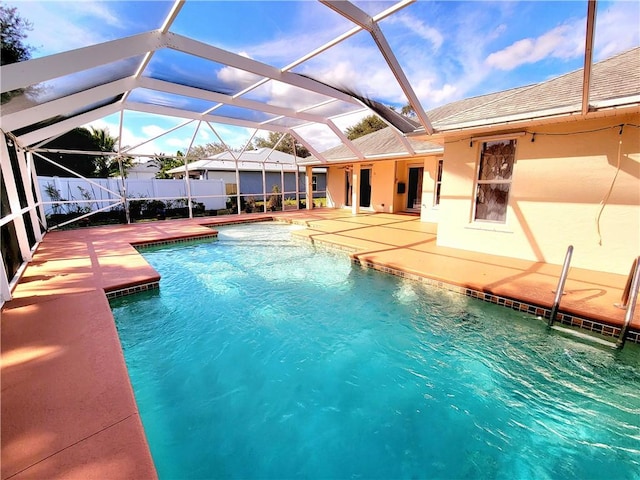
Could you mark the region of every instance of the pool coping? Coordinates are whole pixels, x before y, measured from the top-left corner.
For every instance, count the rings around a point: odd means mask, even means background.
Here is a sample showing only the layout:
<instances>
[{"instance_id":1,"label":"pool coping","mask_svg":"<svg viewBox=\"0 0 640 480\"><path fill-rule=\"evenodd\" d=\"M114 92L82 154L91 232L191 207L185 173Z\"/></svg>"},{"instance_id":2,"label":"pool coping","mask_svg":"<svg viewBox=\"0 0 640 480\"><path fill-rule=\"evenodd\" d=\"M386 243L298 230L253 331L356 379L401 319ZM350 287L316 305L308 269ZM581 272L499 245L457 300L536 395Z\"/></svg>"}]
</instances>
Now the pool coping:
<instances>
[{"instance_id":1,"label":"pool coping","mask_svg":"<svg viewBox=\"0 0 640 480\"><path fill-rule=\"evenodd\" d=\"M417 282L510 309L530 314L548 320L551 316L551 308L505 296L497 295L489 291L482 291L449 282L436 278L418 274L359 258L358 249L356 248L316 239L308 239L311 244L328 250L348 253L353 264L362 267ZM560 310L557 313L555 322L564 325L577 328L606 337L619 338L621 327L600 321L578 314ZM640 329L630 328L627 334L626 340L640 345Z\"/></svg>"}]
</instances>

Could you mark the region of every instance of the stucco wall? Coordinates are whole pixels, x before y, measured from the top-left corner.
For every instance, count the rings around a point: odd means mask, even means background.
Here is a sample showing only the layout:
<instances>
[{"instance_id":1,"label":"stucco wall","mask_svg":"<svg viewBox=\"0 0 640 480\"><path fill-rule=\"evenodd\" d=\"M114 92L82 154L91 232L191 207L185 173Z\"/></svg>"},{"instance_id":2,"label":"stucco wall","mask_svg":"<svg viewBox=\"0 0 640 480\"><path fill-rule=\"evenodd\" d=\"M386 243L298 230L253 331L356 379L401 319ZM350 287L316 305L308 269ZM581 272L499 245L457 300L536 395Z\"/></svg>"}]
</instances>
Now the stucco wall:
<instances>
[{"instance_id":1,"label":"stucco wall","mask_svg":"<svg viewBox=\"0 0 640 480\"><path fill-rule=\"evenodd\" d=\"M505 224L473 222L475 186L481 142L476 142L470 147L468 138L453 139L445 144L445 150L438 235L438 245L561 264L568 245L574 245L572 266L623 274L627 274L634 256L640 255L640 137L638 128L626 127L620 136L618 125L625 123L640 124L639 114L623 117L566 123L529 129L537 134L533 143L531 133L517 139L516 156L513 178ZM599 225L596 220L618 169L618 147L622 138L619 172L609 198L601 213Z\"/></svg>"},{"instance_id":2,"label":"stucco wall","mask_svg":"<svg viewBox=\"0 0 640 480\"><path fill-rule=\"evenodd\" d=\"M372 167L366 167L372 169L371 182L372 191L371 192L371 207L374 211L379 212L393 213L393 197L394 189L395 167L394 162L391 161L375 162Z\"/></svg>"},{"instance_id":3,"label":"stucco wall","mask_svg":"<svg viewBox=\"0 0 640 480\"><path fill-rule=\"evenodd\" d=\"M397 182L404 182L406 187L408 180L408 166L420 166L424 167L422 206L422 220L429 222L436 222L438 217L438 209L433 206L436 175L437 171L438 157L431 156L425 158L419 157L408 160L393 160L377 161L371 164L365 162L361 168L371 168L371 210L378 212L395 213L405 211L407 201L407 188L404 194L397 194ZM329 166L327 182L327 206L335 208L343 208L346 204L345 193L345 165Z\"/></svg>"},{"instance_id":4,"label":"stucco wall","mask_svg":"<svg viewBox=\"0 0 640 480\"><path fill-rule=\"evenodd\" d=\"M395 196L395 176L396 172L395 161L377 161L373 163L365 163L361 165L362 169L371 169L371 174L370 178L371 186L371 201L370 208L360 208L364 211L371 211L391 213L395 212L396 205ZM352 167L350 163L346 165L336 165L328 168L327 179L327 206L334 208L345 208L346 204L346 189L345 184L346 166Z\"/></svg>"},{"instance_id":5,"label":"stucco wall","mask_svg":"<svg viewBox=\"0 0 640 480\"><path fill-rule=\"evenodd\" d=\"M344 166L332 166L327 168L327 207L334 208L343 208L345 205L345 187L344 183L345 174L345 170Z\"/></svg>"}]
</instances>

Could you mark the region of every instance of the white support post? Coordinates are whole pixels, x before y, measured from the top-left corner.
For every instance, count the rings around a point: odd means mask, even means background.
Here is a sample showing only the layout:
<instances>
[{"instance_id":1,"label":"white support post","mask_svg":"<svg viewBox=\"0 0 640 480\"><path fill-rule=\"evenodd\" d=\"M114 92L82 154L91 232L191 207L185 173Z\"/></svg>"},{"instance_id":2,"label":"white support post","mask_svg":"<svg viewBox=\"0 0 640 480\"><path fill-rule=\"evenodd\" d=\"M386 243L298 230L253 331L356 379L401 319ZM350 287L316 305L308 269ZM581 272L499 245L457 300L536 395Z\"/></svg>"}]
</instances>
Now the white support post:
<instances>
[{"instance_id":1,"label":"white support post","mask_svg":"<svg viewBox=\"0 0 640 480\"><path fill-rule=\"evenodd\" d=\"M131 222L129 204L128 197L126 180L125 179L125 173L122 162L122 156L118 154L117 158L121 181L122 194L121 199L124 205L126 223L130 224ZM119 120L118 152L122 152L122 137L124 118L124 110L121 110Z\"/></svg>"},{"instance_id":2,"label":"white support post","mask_svg":"<svg viewBox=\"0 0 640 480\"><path fill-rule=\"evenodd\" d=\"M360 171L361 169L360 164L353 164L352 173L352 214L356 215L360 213L360 178L361 176Z\"/></svg>"},{"instance_id":3,"label":"white support post","mask_svg":"<svg viewBox=\"0 0 640 480\"><path fill-rule=\"evenodd\" d=\"M300 194L299 189L299 178L300 174L299 167L296 161L295 179L296 191L295 189L296 201L296 209L299 209ZM283 212L284 210L284 203L283 205Z\"/></svg>"},{"instance_id":4,"label":"white support post","mask_svg":"<svg viewBox=\"0 0 640 480\"><path fill-rule=\"evenodd\" d=\"M237 214L241 214L242 213L241 204L241 197L240 176L238 162L237 158L234 159L235 163L236 186L237 207L236 205Z\"/></svg>"},{"instance_id":5,"label":"white support post","mask_svg":"<svg viewBox=\"0 0 640 480\"><path fill-rule=\"evenodd\" d=\"M42 234L41 232L37 214L37 208L33 193L32 183L32 179L29 173L28 161L26 152L22 150L18 150L18 163L22 180L24 186L27 203L29 210L29 215L34 235L36 242L40 242L42 239Z\"/></svg>"},{"instance_id":6,"label":"white support post","mask_svg":"<svg viewBox=\"0 0 640 480\"><path fill-rule=\"evenodd\" d=\"M9 152L4 133L0 133L0 165L10 206L11 215L13 218L16 233L21 255L23 261L30 261L32 257L23 216L21 212L22 209L20 203L16 184L16 180L21 180L21 178L16 179L13 174Z\"/></svg>"},{"instance_id":7,"label":"white support post","mask_svg":"<svg viewBox=\"0 0 640 480\"><path fill-rule=\"evenodd\" d=\"M281 189L280 193L281 199L281 204L284 208L285 185L284 168L284 167L281 163L280 165L281 171Z\"/></svg>"},{"instance_id":8,"label":"white support post","mask_svg":"<svg viewBox=\"0 0 640 480\"><path fill-rule=\"evenodd\" d=\"M10 286L6 271L4 267L0 269L0 298L3 302L10 301L12 298ZM0 252L0 260L4 266L4 261Z\"/></svg>"},{"instance_id":9,"label":"white support post","mask_svg":"<svg viewBox=\"0 0 640 480\"><path fill-rule=\"evenodd\" d=\"M47 228L46 213L44 208L43 201L38 180L34 162L33 154L29 151L27 154L27 159L31 177L35 187L37 206L41 224L46 231ZM40 233L40 241L42 238L42 233ZM40 227L37 231L40 232Z\"/></svg>"},{"instance_id":10,"label":"white support post","mask_svg":"<svg viewBox=\"0 0 640 480\"><path fill-rule=\"evenodd\" d=\"M306 208L309 210L313 208L313 201L312 178L312 166L305 166L305 182L306 204Z\"/></svg>"},{"instance_id":11,"label":"white support post","mask_svg":"<svg viewBox=\"0 0 640 480\"><path fill-rule=\"evenodd\" d=\"M189 219L193 218L192 203L191 191L190 184L190 178L188 168L188 157L195 141L196 136L202 122L200 121L197 125L192 136L191 141L186 153L185 158L185 174L186 186L188 201L188 207Z\"/></svg>"},{"instance_id":12,"label":"white support post","mask_svg":"<svg viewBox=\"0 0 640 480\"><path fill-rule=\"evenodd\" d=\"M267 209L266 180L266 175L265 164L266 163L262 162L262 179L263 199L263 212L267 213Z\"/></svg>"}]
</instances>

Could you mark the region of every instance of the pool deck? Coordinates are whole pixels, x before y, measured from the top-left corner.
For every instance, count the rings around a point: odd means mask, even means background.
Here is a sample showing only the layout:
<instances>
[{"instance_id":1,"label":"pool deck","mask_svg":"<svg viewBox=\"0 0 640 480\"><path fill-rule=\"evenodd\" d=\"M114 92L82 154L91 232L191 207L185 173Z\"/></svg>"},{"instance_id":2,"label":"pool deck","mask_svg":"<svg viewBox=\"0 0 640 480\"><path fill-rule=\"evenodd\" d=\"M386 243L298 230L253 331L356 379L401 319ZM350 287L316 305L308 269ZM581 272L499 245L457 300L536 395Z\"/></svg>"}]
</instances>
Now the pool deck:
<instances>
[{"instance_id":1,"label":"pool deck","mask_svg":"<svg viewBox=\"0 0 640 480\"><path fill-rule=\"evenodd\" d=\"M344 210L319 209L266 215L255 214L232 217L209 217L49 232L44 238L13 292L14 298L3 306L1 322L1 479L46 478L144 479L157 477L133 394L106 293L158 282L160 277L132 245L212 235L215 225L231 221L280 219L307 226L295 234L316 244L326 244L347 250L361 265L421 278L464 293L520 309L533 308L550 309L561 266L482 254L436 246L435 225L421 222L417 216L365 213L355 216ZM627 276L571 268L560 309L563 314L579 316L614 326L623 323L624 311L613 306L621 297ZM631 328L640 332L640 312L636 312Z\"/></svg>"}]
</instances>

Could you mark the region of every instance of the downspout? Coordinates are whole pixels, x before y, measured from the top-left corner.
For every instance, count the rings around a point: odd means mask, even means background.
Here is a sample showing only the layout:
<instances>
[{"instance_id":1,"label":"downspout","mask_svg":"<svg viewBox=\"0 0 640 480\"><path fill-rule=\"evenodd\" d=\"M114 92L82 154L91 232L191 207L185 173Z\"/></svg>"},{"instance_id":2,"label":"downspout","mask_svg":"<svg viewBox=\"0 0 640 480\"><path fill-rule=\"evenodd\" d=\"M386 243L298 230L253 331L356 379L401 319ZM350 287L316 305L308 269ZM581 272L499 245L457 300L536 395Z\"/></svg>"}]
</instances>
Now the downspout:
<instances>
[{"instance_id":1,"label":"downspout","mask_svg":"<svg viewBox=\"0 0 640 480\"><path fill-rule=\"evenodd\" d=\"M581 112L583 117L586 116L589 110L589 99L593 51L595 23L596 9L596 0L589 0L588 5L585 46L585 51L583 75L582 104Z\"/></svg>"}]
</instances>

